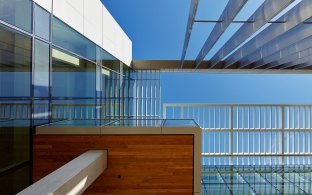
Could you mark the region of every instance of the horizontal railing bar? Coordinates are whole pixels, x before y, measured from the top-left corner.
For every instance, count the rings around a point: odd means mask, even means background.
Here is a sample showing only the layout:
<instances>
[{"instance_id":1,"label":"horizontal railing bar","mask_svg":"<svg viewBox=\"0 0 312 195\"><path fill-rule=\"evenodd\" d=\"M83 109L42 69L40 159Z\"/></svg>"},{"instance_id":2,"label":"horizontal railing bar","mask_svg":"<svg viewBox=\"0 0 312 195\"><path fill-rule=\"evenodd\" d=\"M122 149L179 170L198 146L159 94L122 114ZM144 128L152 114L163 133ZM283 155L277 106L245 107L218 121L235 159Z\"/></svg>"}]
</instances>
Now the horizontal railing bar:
<instances>
[{"instance_id":1,"label":"horizontal railing bar","mask_svg":"<svg viewBox=\"0 0 312 195\"><path fill-rule=\"evenodd\" d=\"M221 23L225 21L220 20L194 20L194 22L199 22L214 23ZM241 20L234 20L236 21L231 21L231 23L253 23L256 21ZM266 23L276 23L280 24L288 22L286 21L269 21Z\"/></svg>"},{"instance_id":2,"label":"horizontal railing bar","mask_svg":"<svg viewBox=\"0 0 312 195\"><path fill-rule=\"evenodd\" d=\"M221 23L224 21L220 20L194 20L194 22L199 23ZM265 23L278 24L283 24L287 22L288 21L269 21ZM256 21L242 21L238 20L236 21L232 21L232 23L253 23ZM312 24L312 22L311 22L305 21L307 22L302 22L302 24Z\"/></svg>"},{"instance_id":3,"label":"horizontal railing bar","mask_svg":"<svg viewBox=\"0 0 312 195\"><path fill-rule=\"evenodd\" d=\"M304 131L311 131L312 129L312 128L304 128L288 129L286 128L282 130L283 129L255 129L251 128L247 129L249 128L241 129L234 129L233 127L233 131L236 132L269 132L267 131L272 132L279 132L283 131L287 132L291 131L289 132ZM230 129L216 129L202 128L203 131L220 132L229 132L232 130Z\"/></svg>"},{"instance_id":4,"label":"horizontal railing bar","mask_svg":"<svg viewBox=\"0 0 312 195\"><path fill-rule=\"evenodd\" d=\"M240 169L239 171L243 173L255 173L257 172L266 174L264 173L273 173L275 172L271 172L275 170L268 170L270 169L264 170L258 170L255 172L256 171L246 170ZM202 171L202 174L205 175L217 174L219 172L217 171L205 170L207 171ZM227 170L221 170L223 171L218 171L222 174L233 173L237 173L237 171L231 170L225 171ZM287 170L283 171L283 173L295 173L294 171L290 170ZM311 170L308 170L304 171L304 169L302 173L311 173ZM301 182L304 183L310 183L308 184L312 183L308 181L306 182ZM211 182L210 184L218 184L220 183L215 183ZM284 182L277 182L277 184L281 184ZM213 164L212 166L214 166Z\"/></svg>"},{"instance_id":5,"label":"horizontal railing bar","mask_svg":"<svg viewBox=\"0 0 312 195\"><path fill-rule=\"evenodd\" d=\"M285 107L292 106L312 106L312 104L230 104L232 103L226 104L219 104L201 103L194 103L190 104L186 103L164 103L163 106L176 106L174 107L184 106L188 107L195 106L199 107L200 106L209 106L207 107L214 106L247 106L256 106L260 107L269 106L287 106Z\"/></svg>"},{"instance_id":6,"label":"horizontal railing bar","mask_svg":"<svg viewBox=\"0 0 312 195\"><path fill-rule=\"evenodd\" d=\"M284 153L286 154L276 153L278 154L270 153L236 153L230 154L232 153L225 154L227 153L202 153L202 157L289 157L312 156L312 153Z\"/></svg>"}]
</instances>

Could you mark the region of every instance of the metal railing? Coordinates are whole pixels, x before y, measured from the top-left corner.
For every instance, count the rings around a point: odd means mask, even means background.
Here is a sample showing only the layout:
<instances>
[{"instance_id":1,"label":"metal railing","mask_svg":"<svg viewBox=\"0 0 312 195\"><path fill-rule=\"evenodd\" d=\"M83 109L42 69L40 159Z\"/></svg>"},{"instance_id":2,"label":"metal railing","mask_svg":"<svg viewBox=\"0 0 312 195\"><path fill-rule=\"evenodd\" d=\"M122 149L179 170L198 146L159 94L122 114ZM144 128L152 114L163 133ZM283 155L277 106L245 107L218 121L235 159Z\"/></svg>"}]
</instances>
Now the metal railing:
<instances>
[{"instance_id":1,"label":"metal railing","mask_svg":"<svg viewBox=\"0 0 312 195\"><path fill-rule=\"evenodd\" d=\"M172 119L172 118L179 119L194 119L201 127L203 131L202 157L204 165L269 165L292 164L311 164L312 160L312 105L264 105L254 104L252 105L242 104L163 104L163 118Z\"/></svg>"},{"instance_id":2,"label":"metal railing","mask_svg":"<svg viewBox=\"0 0 312 195\"><path fill-rule=\"evenodd\" d=\"M0 120L7 120L11 119L18 120L31 119L33 115L34 119L49 119L50 114L53 119L57 120L68 119L94 119L100 115L99 112L100 109L102 118L117 118L130 117L120 112L119 108L125 106L122 104L99 104L99 105L87 103L79 103L81 104L73 103L62 104L58 103L57 104L41 103L37 103L33 104L29 103L0 103ZM116 106L118 109L117 111Z\"/></svg>"}]
</instances>

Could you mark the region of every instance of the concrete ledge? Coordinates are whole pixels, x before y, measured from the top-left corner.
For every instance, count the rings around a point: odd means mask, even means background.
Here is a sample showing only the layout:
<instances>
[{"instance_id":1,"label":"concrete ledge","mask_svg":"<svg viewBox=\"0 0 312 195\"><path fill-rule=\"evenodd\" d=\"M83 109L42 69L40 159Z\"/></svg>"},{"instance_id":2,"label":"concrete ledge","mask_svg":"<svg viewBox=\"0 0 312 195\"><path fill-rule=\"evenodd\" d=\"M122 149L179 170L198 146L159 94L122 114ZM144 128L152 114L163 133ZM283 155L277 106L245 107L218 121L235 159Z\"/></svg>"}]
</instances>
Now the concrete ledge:
<instances>
[{"instance_id":1,"label":"concrete ledge","mask_svg":"<svg viewBox=\"0 0 312 195\"><path fill-rule=\"evenodd\" d=\"M48 194L59 195L67 194L69 195L80 194L84 192L93 182L107 167L107 150L91 150L84 153L55 171L51 173L37 182L17 194L20 195L29 195L40 194L44 195Z\"/></svg>"},{"instance_id":2,"label":"concrete ledge","mask_svg":"<svg viewBox=\"0 0 312 195\"><path fill-rule=\"evenodd\" d=\"M101 135L136 135L140 134L145 135L157 135L161 134L161 127L101 127Z\"/></svg>"},{"instance_id":3,"label":"concrete ledge","mask_svg":"<svg viewBox=\"0 0 312 195\"><path fill-rule=\"evenodd\" d=\"M36 130L36 134L38 134L45 135L43 134L50 135L58 135L62 134L71 135L69 134L78 135L76 134L83 135L88 135L93 134L98 135L102 132L101 131L100 127L62 127L55 126L51 127L37 127Z\"/></svg>"}]
</instances>

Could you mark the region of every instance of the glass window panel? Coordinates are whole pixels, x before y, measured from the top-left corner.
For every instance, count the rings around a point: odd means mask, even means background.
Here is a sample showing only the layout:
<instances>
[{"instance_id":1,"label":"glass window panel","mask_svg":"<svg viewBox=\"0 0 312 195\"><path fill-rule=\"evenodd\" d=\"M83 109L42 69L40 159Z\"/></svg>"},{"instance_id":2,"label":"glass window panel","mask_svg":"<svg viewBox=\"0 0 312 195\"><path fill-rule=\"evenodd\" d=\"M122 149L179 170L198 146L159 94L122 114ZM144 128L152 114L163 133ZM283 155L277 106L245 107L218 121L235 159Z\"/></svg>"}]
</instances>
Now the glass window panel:
<instances>
[{"instance_id":1,"label":"glass window panel","mask_svg":"<svg viewBox=\"0 0 312 195\"><path fill-rule=\"evenodd\" d=\"M3 121L15 119L16 120L27 120L31 118L31 106L30 102L17 101L11 102L13 101L1 101L0 104L0 122Z\"/></svg>"},{"instance_id":2,"label":"glass window panel","mask_svg":"<svg viewBox=\"0 0 312 195\"><path fill-rule=\"evenodd\" d=\"M53 43L59 46L72 52L88 59L94 61L96 60L96 45L92 42L76 31L58 19L54 17L53 18L52 34L53 36Z\"/></svg>"},{"instance_id":3,"label":"glass window panel","mask_svg":"<svg viewBox=\"0 0 312 195\"><path fill-rule=\"evenodd\" d=\"M115 73L107 69L103 68L101 70L101 74L102 80L101 78L102 84L102 97L105 98L109 96L109 86L112 75L112 74L116 74Z\"/></svg>"},{"instance_id":4,"label":"glass window panel","mask_svg":"<svg viewBox=\"0 0 312 195\"><path fill-rule=\"evenodd\" d=\"M0 176L0 182L2 187L0 189L0 194L6 195L7 194L16 194L18 193L27 187L31 184L30 176L29 176L31 173L30 174L31 166L29 162L27 165L23 167L8 173Z\"/></svg>"},{"instance_id":5,"label":"glass window panel","mask_svg":"<svg viewBox=\"0 0 312 195\"><path fill-rule=\"evenodd\" d=\"M10 24L20 28L28 32L31 32L32 28L32 1L28 0L0 0L0 20L2 20Z\"/></svg>"},{"instance_id":6,"label":"glass window panel","mask_svg":"<svg viewBox=\"0 0 312 195\"><path fill-rule=\"evenodd\" d=\"M66 53L60 50L54 49L52 51L52 97L79 98L95 98L96 90L96 65L93 63L78 57Z\"/></svg>"},{"instance_id":7,"label":"glass window panel","mask_svg":"<svg viewBox=\"0 0 312 195\"><path fill-rule=\"evenodd\" d=\"M16 166L17 164L29 161L30 155L30 126L31 125L30 120L11 120L7 121L0 121L0 155L1 153L0 169L6 169L12 166ZM27 103L11 102L11 106L15 108L18 105L23 105ZM23 112L21 109L16 112Z\"/></svg>"},{"instance_id":8,"label":"glass window panel","mask_svg":"<svg viewBox=\"0 0 312 195\"><path fill-rule=\"evenodd\" d=\"M77 100L53 100L51 105L52 119L53 121L57 121L67 119L79 119L79 121L82 119L95 119L96 117L96 101L92 99L81 99Z\"/></svg>"},{"instance_id":9,"label":"glass window panel","mask_svg":"<svg viewBox=\"0 0 312 195\"><path fill-rule=\"evenodd\" d=\"M101 55L102 65L103 65L108 68L116 71L120 73L121 69L120 68L120 61L118 60L113 56L107 52L103 50L102 49Z\"/></svg>"},{"instance_id":10,"label":"glass window panel","mask_svg":"<svg viewBox=\"0 0 312 195\"><path fill-rule=\"evenodd\" d=\"M35 59L34 65L35 63L34 78L34 96L37 97L49 97L49 65L50 57L49 59L50 54L49 45L41 41L37 40L35 40Z\"/></svg>"},{"instance_id":11,"label":"glass window panel","mask_svg":"<svg viewBox=\"0 0 312 195\"><path fill-rule=\"evenodd\" d=\"M133 70L128 66L122 63L123 69L123 74L128 77L130 77L130 75Z\"/></svg>"},{"instance_id":12,"label":"glass window panel","mask_svg":"<svg viewBox=\"0 0 312 195\"><path fill-rule=\"evenodd\" d=\"M31 87L31 38L25 36L0 26L0 97L30 97Z\"/></svg>"},{"instance_id":13,"label":"glass window panel","mask_svg":"<svg viewBox=\"0 0 312 195\"><path fill-rule=\"evenodd\" d=\"M34 125L40 125L45 124L51 122L49 121L50 115L50 105L48 100L35 100L33 103L33 111Z\"/></svg>"},{"instance_id":14,"label":"glass window panel","mask_svg":"<svg viewBox=\"0 0 312 195\"><path fill-rule=\"evenodd\" d=\"M40 37L44 39L49 40L50 38L50 13L47 12L47 11L36 5L35 8L34 15L35 13L35 34Z\"/></svg>"}]
</instances>

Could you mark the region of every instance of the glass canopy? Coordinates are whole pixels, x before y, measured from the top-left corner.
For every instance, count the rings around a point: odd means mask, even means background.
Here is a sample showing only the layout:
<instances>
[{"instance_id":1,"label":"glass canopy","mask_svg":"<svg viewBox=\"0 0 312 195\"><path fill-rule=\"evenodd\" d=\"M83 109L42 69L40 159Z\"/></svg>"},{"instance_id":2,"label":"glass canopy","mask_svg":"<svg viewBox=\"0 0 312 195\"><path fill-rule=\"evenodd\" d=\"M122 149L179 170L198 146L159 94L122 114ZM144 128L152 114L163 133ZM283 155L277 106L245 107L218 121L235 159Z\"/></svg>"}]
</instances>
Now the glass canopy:
<instances>
[{"instance_id":1,"label":"glass canopy","mask_svg":"<svg viewBox=\"0 0 312 195\"><path fill-rule=\"evenodd\" d=\"M311 183L312 179L312 166L308 165L302 166L202 166L202 194L231 194L233 195L250 194L312 194L312 187Z\"/></svg>"}]
</instances>

